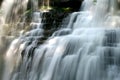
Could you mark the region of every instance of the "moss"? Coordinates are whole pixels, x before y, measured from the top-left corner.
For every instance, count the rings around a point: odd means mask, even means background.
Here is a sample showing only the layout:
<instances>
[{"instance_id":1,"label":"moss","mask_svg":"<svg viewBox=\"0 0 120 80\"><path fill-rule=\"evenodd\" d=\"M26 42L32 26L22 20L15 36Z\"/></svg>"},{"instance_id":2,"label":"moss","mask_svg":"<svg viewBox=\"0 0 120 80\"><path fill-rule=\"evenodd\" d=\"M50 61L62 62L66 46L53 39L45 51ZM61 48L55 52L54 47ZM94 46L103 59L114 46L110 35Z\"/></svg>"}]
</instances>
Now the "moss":
<instances>
[{"instance_id":1,"label":"moss","mask_svg":"<svg viewBox=\"0 0 120 80\"><path fill-rule=\"evenodd\" d=\"M72 8L68 7L66 8L62 8L64 12L71 12L72 10Z\"/></svg>"}]
</instances>

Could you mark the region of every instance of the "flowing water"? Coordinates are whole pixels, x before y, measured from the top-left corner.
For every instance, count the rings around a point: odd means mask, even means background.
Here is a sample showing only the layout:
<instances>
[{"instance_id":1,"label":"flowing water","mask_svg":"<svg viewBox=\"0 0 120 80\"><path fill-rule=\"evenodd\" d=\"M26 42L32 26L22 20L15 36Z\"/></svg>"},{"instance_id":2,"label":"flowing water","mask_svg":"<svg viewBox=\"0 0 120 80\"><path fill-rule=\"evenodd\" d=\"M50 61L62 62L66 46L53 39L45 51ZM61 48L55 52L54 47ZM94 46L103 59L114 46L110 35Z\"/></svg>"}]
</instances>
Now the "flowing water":
<instances>
[{"instance_id":1,"label":"flowing water","mask_svg":"<svg viewBox=\"0 0 120 80\"><path fill-rule=\"evenodd\" d=\"M97 0L95 3L94 0L84 0L82 6L81 11L72 13L70 16L70 20L68 25L53 33L52 37L49 37L45 42L41 44L41 39L44 37L43 32L44 32L43 27L41 23L41 17L42 13L36 12L34 12L33 16L33 20L31 24L31 25L35 28L21 36L13 41L5 56L5 60L6 60L4 73L3 80L119 80L120 78L120 27L120 16L118 4L117 0Z\"/></svg>"}]
</instances>

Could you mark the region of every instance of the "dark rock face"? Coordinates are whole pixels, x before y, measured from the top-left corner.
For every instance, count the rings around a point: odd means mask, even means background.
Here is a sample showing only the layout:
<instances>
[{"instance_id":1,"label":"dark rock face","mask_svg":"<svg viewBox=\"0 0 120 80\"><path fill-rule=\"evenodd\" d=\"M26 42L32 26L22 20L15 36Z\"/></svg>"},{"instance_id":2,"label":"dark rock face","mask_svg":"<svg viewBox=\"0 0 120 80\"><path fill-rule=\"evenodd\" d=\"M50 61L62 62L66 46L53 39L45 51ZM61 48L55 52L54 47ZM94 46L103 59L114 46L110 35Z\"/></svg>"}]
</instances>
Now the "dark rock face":
<instances>
[{"instance_id":1,"label":"dark rock face","mask_svg":"<svg viewBox=\"0 0 120 80\"><path fill-rule=\"evenodd\" d=\"M67 7L72 8L72 11L78 11L80 7L83 0L49 0L49 1L51 6L61 8L66 8ZM43 2L43 0L39 0L39 4L40 6ZM46 2L46 5L48 0L44 0L45 4Z\"/></svg>"},{"instance_id":2,"label":"dark rock face","mask_svg":"<svg viewBox=\"0 0 120 80\"><path fill-rule=\"evenodd\" d=\"M83 0L61 0L57 1L59 0L55 0L51 2L51 5L56 7L63 8L64 6L64 8L68 7L72 8L72 11L78 11L80 7Z\"/></svg>"},{"instance_id":3,"label":"dark rock face","mask_svg":"<svg viewBox=\"0 0 120 80\"><path fill-rule=\"evenodd\" d=\"M50 37L55 31L59 29L62 23L62 20L70 14L66 12L59 12L55 10L52 11L48 12L44 12L42 16L42 21L43 25L42 29L43 27L44 31L43 33L45 37Z\"/></svg>"},{"instance_id":4,"label":"dark rock face","mask_svg":"<svg viewBox=\"0 0 120 80\"><path fill-rule=\"evenodd\" d=\"M62 2L73 1L84 1L82 0L51 0L57 2Z\"/></svg>"}]
</instances>

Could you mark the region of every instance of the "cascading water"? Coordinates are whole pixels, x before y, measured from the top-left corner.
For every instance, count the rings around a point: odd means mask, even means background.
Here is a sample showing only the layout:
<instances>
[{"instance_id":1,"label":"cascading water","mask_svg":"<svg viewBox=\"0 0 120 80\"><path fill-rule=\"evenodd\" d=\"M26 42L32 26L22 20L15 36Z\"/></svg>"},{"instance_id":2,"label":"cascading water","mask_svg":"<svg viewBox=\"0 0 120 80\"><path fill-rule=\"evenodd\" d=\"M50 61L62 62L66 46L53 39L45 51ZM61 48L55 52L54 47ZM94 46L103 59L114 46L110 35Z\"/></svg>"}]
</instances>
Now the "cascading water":
<instances>
[{"instance_id":1,"label":"cascading water","mask_svg":"<svg viewBox=\"0 0 120 80\"><path fill-rule=\"evenodd\" d=\"M36 12L33 16L33 22L37 22L35 23L31 23L32 26L37 25L36 29L34 29L23 35L17 39L14 40L11 45L5 56L6 62L6 68L5 68L3 80L119 80L120 78L120 37L119 39L120 32L119 25L120 27L119 14L119 10L116 6L117 4L117 0L97 0L94 4L93 0L84 0L82 8L83 11L76 12L72 14L71 13L71 18L69 23L67 27L63 29L59 30L54 33L52 37L48 38L48 40L44 42L44 43L40 45L40 39L43 38L43 34L44 30L42 29L41 22L40 14ZM113 15L113 11L115 12Z\"/></svg>"}]
</instances>

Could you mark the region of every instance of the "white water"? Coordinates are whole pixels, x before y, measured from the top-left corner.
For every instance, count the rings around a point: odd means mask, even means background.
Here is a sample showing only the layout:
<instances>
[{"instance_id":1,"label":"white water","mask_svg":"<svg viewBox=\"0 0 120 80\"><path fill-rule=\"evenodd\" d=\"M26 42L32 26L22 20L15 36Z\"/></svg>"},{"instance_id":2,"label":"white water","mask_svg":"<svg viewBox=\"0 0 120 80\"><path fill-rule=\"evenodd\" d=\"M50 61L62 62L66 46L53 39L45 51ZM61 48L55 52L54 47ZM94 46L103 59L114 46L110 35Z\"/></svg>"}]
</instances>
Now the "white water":
<instances>
[{"instance_id":1,"label":"white water","mask_svg":"<svg viewBox=\"0 0 120 80\"><path fill-rule=\"evenodd\" d=\"M5 56L6 62L6 69L5 71L3 80L119 80L120 78L120 36L119 38L120 32L119 26L120 22L120 18L118 14L119 13L118 9L115 5L117 0L97 0L97 3L92 4L94 0L84 0L84 5L83 3L82 9L83 11L76 12L72 14L71 13L71 18L69 23L66 29L62 29L58 31L53 34L53 37L50 37L44 44L40 45L38 44L40 40L39 39L38 37L41 37L42 33L42 28L38 28L33 30L29 32L29 35L26 35L15 40L14 40ZM40 24L39 19L35 19L36 22ZM66 33L69 32L68 35L63 35L62 32ZM33 19L36 18L35 16ZM38 15L37 12L36 15ZM38 32L40 31L41 33Z\"/></svg>"}]
</instances>

